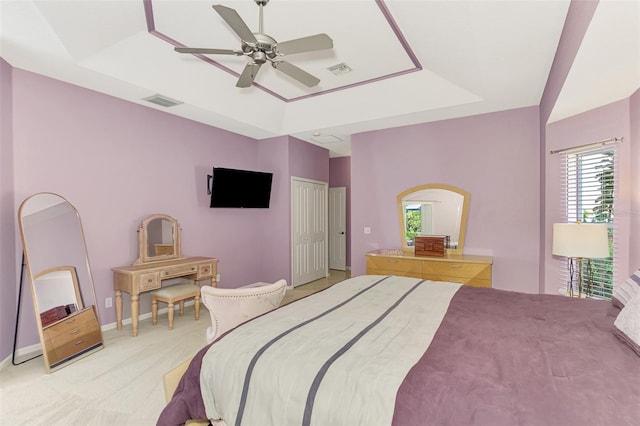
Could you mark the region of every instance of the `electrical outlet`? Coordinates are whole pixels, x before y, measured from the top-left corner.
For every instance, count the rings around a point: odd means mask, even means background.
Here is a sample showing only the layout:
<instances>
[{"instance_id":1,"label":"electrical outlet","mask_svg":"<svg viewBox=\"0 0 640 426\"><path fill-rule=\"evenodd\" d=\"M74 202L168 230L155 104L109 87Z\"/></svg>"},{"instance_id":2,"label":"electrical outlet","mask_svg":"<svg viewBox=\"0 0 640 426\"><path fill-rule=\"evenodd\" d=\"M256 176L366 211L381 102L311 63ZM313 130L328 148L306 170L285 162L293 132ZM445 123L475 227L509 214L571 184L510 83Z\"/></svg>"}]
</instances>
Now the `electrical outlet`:
<instances>
[{"instance_id":1,"label":"electrical outlet","mask_svg":"<svg viewBox=\"0 0 640 426\"><path fill-rule=\"evenodd\" d=\"M364 234L368 235L371 234L371 228L369 227L364 227Z\"/></svg>"},{"instance_id":2,"label":"electrical outlet","mask_svg":"<svg viewBox=\"0 0 640 426\"><path fill-rule=\"evenodd\" d=\"M219 283L220 281L220 276L219 272L216 276L216 282Z\"/></svg>"},{"instance_id":3,"label":"electrical outlet","mask_svg":"<svg viewBox=\"0 0 640 426\"><path fill-rule=\"evenodd\" d=\"M105 308L111 308L113 305L113 301L111 297L105 299Z\"/></svg>"}]
</instances>

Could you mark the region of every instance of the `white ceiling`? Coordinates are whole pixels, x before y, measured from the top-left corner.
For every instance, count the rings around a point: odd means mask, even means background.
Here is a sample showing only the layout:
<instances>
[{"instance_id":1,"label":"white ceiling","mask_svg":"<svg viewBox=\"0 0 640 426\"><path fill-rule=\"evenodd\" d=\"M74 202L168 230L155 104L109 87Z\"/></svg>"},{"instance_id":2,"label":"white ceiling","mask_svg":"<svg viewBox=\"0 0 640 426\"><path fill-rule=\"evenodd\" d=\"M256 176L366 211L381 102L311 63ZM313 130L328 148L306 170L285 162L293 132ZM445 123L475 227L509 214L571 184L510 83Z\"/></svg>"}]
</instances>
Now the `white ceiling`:
<instances>
[{"instance_id":1,"label":"white ceiling","mask_svg":"<svg viewBox=\"0 0 640 426\"><path fill-rule=\"evenodd\" d=\"M0 0L0 55L14 66L257 139L289 135L326 147L333 156L350 155L350 135L358 132L535 105L540 101L569 6L569 0L532 1L310 0L271 0L264 10L264 31L279 42L324 32L334 40L334 50L285 56L288 61L321 79L319 86L308 88L266 65L259 72L253 87L240 89L234 86L248 58L216 55L201 57L176 53L173 46L240 49L239 39L211 6L216 2L235 9L254 32L258 31L259 7L251 0L42 0ZM602 0L551 117L554 121L629 96L640 86L639 49L640 6L638 1ZM184 103L167 109L142 100L157 93ZM353 72L336 76L326 68L345 62Z\"/></svg>"}]
</instances>

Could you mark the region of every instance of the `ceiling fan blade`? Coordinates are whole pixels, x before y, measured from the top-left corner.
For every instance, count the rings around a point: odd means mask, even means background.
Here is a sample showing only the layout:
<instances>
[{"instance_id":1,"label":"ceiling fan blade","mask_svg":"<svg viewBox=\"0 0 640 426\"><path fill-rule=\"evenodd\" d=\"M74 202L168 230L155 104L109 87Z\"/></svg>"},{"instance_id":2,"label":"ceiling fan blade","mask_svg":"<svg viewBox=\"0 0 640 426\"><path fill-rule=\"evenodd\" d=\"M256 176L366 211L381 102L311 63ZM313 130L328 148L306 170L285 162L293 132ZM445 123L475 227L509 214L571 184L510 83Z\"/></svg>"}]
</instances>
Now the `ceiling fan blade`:
<instances>
[{"instance_id":1,"label":"ceiling fan blade","mask_svg":"<svg viewBox=\"0 0 640 426\"><path fill-rule=\"evenodd\" d=\"M241 51L237 51L226 49L199 48L175 47L175 51L180 53L197 54L212 54L235 55L240 56L244 53Z\"/></svg>"},{"instance_id":2,"label":"ceiling fan blade","mask_svg":"<svg viewBox=\"0 0 640 426\"><path fill-rule=\"evenodd\" d=\"M262 64L257 64L253 62L249 62L245 67L235 87L245 88L251 86Z\"/></svg>"},{"instance_id":3,"label":"ceiling fan blade","mask_svg":"<svg viewBox=\"0 0 640 426\"><path fill-rule=\"evenodd\" d=\"M291 54L321 50L333 48L333 40L325 33L315 35L287 41L278 43L276 49L280 54Z\"/></svg>"},{"instance_id":4,"label":"ceiling fan blade","mask_svg":"<svg viewBox=\"0 0 640 426\"><path fill-rule=\"evenodd\" d=\"M288 62L284 61L274 61L272 63L273 67L284 73L305 85L309 87L316 86L320 81L318 78L295 66Z\"/></svg>"},{"instance_id":5,"label":"ceiling fan blade","mask_svg":"<svg viewBox=\"0 0 640 426\"><path fill-rule=\"evenodd\" d=\"M246 42L253 43L258 43L254 35L243 20L235 10L231 8L225 6L219 5L213 5L213 7L216 11L226 22L241 39Z\"/></svg>"}]
</instances>

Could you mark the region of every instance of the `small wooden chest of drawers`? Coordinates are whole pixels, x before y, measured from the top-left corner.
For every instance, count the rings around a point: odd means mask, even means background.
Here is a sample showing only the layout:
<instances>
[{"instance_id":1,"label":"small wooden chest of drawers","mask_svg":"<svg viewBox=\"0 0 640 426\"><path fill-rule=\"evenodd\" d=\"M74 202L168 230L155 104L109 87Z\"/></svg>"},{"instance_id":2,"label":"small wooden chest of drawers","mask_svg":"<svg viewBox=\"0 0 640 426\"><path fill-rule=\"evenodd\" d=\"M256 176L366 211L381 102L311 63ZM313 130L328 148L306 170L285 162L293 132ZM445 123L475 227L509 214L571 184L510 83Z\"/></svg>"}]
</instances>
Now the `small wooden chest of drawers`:
<instances>
[{"instance_id":1,"label":"small wooden chest of drawers","mask_svg":"<svg viewBox=\"0 0 640 426\"><path fill-rule=\"evenodd\" d=\"M69 358L74 357L89 350L102 345L102 339L99 325L94 307L92 306L75 313L43 329L43 334L48 361L52 368L61 362Z\"/></svg>"},{"instance_id":2,"label":"small wooden chest of drawers","mask_svg":"<svg viewBox=\"0 0 640 426\"><path fill-rule=\"evenodd\" d=\"M427 256L444 257L449 244L449 236L421 236L423 235L414 237L414 247L416 256Z\"/></svg>"},{"instance_id":3,"label":"small wooden chest of drawers","mask_svg":"<svg viewBox=\"0 0 640 426\"><path fill-rule=\"evenodd\" d=\"M492 257L486 256L458 255L446 255L442 257L423 257L410 254L390 254L386 251L375 251L366 254L367 268L367 274L378 275L395 275L421 278L434 281L444 281L453 282L480 287L492 287Z\"/></svg>"}]
</instances>

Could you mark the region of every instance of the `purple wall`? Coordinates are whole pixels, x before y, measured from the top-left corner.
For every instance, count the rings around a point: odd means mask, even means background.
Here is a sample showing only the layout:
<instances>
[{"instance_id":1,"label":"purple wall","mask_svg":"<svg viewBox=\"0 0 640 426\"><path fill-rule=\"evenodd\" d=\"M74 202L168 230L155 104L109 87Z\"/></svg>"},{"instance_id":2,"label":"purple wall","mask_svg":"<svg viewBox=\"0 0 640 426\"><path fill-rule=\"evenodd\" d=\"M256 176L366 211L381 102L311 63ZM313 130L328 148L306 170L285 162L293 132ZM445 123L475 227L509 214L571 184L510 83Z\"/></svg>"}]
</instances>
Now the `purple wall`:
<instances>
[{"instance_id":1,"label":"purple wall","mask_svg":"<svg viewBox=\"0 0 640 426\"><path fill-rule=\"evenodd\" d=\"M346 263L348 270L351 265L351 157L337 157L330 159L329 164L330 173L329 180L329 187L346 187L346 247Z\"/></svg>"},{"instance_id":2,"label":"purple wall","mask_svg":"<svg viewBox=\"0 0 640 426\"><path fill-rule=\"evenodd\" d=\"M495 288L514 290L534 293L538 291L539 195L539 119L537 106L521 109L352 135L351 175L352 179L352 226L351 263L353 276L365 273L365 252L379 248L400 247L400 229L395 196L408 188L427 183L443 183L457 186L470 192L471 196L465 247L465 254L493 255L493 284ZM363 235L364 226L372 228L371 235Z\"/></svg>"},{"instance_id":3,"label":"purple wall","mask_svg":"<svg viewBox=\"0 0 640 426\"><path fill-rule=\"evenodd\" d=\"M540 203L540 218L539 271L540 280L539 285L539 292L544 292L546 285L546 266L547 246L545 242L548 230L552 225L545 221L545 212L547 211L545 190L546 186L546 162L548 150L547 146L546 125L551 113L560 93L588 27L598 4L598 0L581 1L573 0L570 4L552 66L543 93L540 104L540 149L539 154L541 175L539 199Z\"/></svg>"},{"instance_id":4,"label":"purple wall","mask_svg":"<svg viewBox=\"0 0 640 426\"><path fill-rule=\"evenodd\" d=\"M218 257L222 288L290 276L289 268L281 268L289 256L289 194L291 169L302 166L310 175L305 177L328 181L328 151L288 137L276 142L277 152L262 150L258 141L31 73L13 69L13 134L10 142L1 144L14 150L13 185L3 189L3 209L6 191L15 197L8 205L12 218L23 199L36 192L49 191L65 196L78 210L83 223L102 324L115 322L115 309L104 309L104 298L113 296L112 267L131 264L138 256L137 228L142 218L155 213L166 213L179 220L182 230L183 252L185 256L211 256ZM206 176L213 166L274 171L271 209L209 209L206 191ZM2 291L2 299L10 304L4 311L15 312L15 292ZM150 312L149 295L141 295L141 313ZM124 319L129 317L129 298L125 295ZM3 216L3 225L8 224L15 233L16 224ZM274 241L280 245L280 250L264 250ZM2 335L13 332L3 321ZM254 243L267 234L266 244ZM3 277L15 282L3 267ZM9 264L15 269L15 260ZM11 339L3 338L3 344Z\"/></svg>"},{"instance_id":5,"label":"purple wall","mask_svg":"<svg viewBox=\"0 0 640 426\"><path fill-rule=\"evenodd\" d=\"M636 170L635 183L632 179L632 162L638 165L638 138L631 135L631 118L630 97L623 100L547 125L546 182L545 192L547 209L544 214L546 223L545 236L546 255L544 261L546 278L544 291L548 293L556 293L561 285L557 272L564 264L563 258L556 258L551 255L552 234L552 223L562 221L562 208L560 202L560 194L561 180L560 165L561 155L550 155L548 151L577 146L617 137L624 137L624 142L617 145L618 153L618 169L619 185L616 197L616 226L620 231L615 250L620 254L618 276L614 276L614 282L619 282L640 266L640 259L632 257L631 244L637 249L637 233L632 233L632 201L637 206L639 195ZM637 114L633 121L637 124Z\"/></svg>"},{"instance_id":6,"label":"purple wall","mask_svg":"<svg viewBox=\"0 0 640 426\"><path fill-rule=\"evenodd\" d=\"M13 150L12 141L13 137L12 76L12 67L0 57L0 198L0 328L0 360L5 359L11 352L15 322L18 279L19 281L19 265L20 261L17 256L16 239L17 219L13 187L14 183Z\"/></svg>"},{"instance_id":7,"label":"purple wall","mask_svg":"<svg viewBox=\"0 0 640 426\"><path fill-rule=\"evenodd\" d=\"M260 266L262 281L273 281L284 278L291 283L291 231L290 218L291 214L290 199L291 177L298 177L328 182L329 170L329 155L328 150L305 142L293 137L284 136L258 142L261 163L264 167L273 169L279 173L279 177L274 176L273 189L278 198L272 198L272 203L261 229L259 245L261 251L260 256Z\"/></svg>"},{"instance_id":8,"label":"purple wall","mask_svg":"<svg viewBox=\"0 0 640 426\"><path fill-rule=\"evenodd\" d=\"M632 196L631 207L630 239L629 258L629 274L640 267L640 90L636 90L630 99L630 138L632 142L630 152L630 169L631 181L630 188Z\"/></svg>"}]
</instances>

